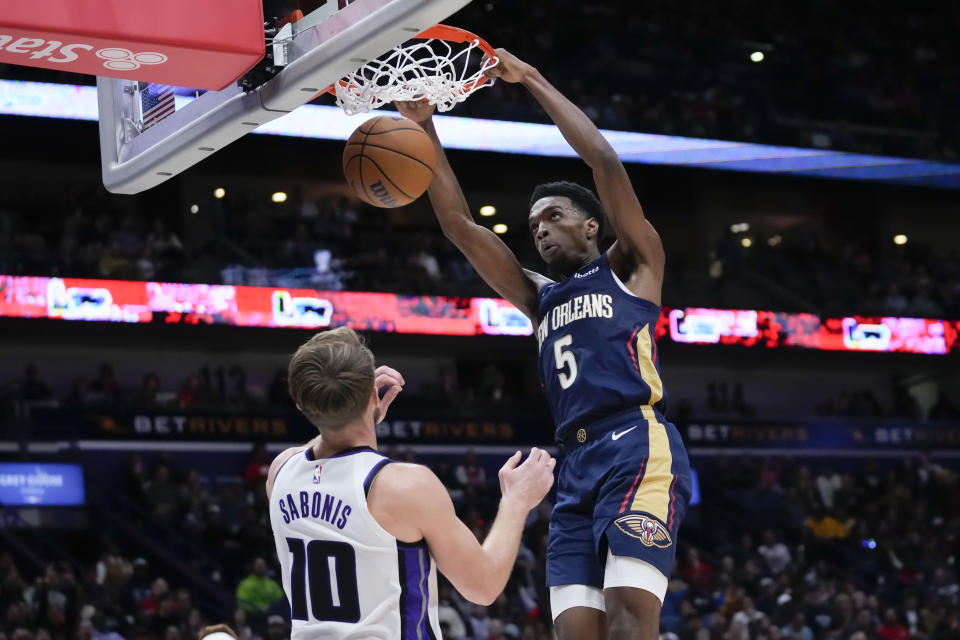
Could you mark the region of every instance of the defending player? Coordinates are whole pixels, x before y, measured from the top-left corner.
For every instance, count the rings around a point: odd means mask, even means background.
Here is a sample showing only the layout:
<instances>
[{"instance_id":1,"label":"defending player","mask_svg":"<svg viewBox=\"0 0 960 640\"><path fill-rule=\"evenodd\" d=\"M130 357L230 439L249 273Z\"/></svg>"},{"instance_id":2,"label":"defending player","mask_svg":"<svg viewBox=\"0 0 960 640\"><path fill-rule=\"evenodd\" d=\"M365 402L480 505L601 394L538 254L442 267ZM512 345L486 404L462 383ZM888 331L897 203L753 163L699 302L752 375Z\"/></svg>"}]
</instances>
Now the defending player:
<instances>
[{"instance_id":1,"label":"defending player","mask_svg":"<svg viewBox=\"0 0 960 640\"><path fill-rule=\"evenodd\" d=\"M438 161L428 195L444 232L490 286L530 317L537 329L541 378L567 455L559 473L557 503L551 519L547 564L547 577L556 629L561 640L584 640L604 638L655 640L679 527L690 496L689 463L677 429L662 417L663 393L653 336L659 315L665 256L659 236L645 217L620 158L586 115L552 87L536 69L498 48L499 64L487 74L511 83L522 83L550 116L571 146L592 169L599 199L588 189L570 182L537 185L530 200L529 229L538 250L556 281L522 268L508 247L491 231L476 224L442 148L431 118L433 108L424 102L398 103L401 114L422 124L435 143ZM616 234L617 240L603 256L597 245L605 213Z\"/></svg>"},{"instance_id":2,"label":"defending player","mask_svg":"<svg viewBox=\"0 0 960 640\"><path fill-rule=\"evenodd\" d=\"M404 639L439 640L435 565L467 599L487 606L501 593L513 568L526 515L543 499L553 483L554 458L536 447L522 464L519 451L506 462L499 474L502 496L499 511L483 546L457 517L446 489L431 471L421 465L394 463L377 452L375 427L404 384L401 374L387 367L374 368L374 357L351 329L343 327L315 335L292 356L288 371L290 392L302 413L318 428L321 434L307 445L286 450L272 462L266 483L271 522L283 575L283 586L291 605L292 639L322 638L399 640ZM389 387L382 399L377 391Z\"/></svg>"}]
</instances>

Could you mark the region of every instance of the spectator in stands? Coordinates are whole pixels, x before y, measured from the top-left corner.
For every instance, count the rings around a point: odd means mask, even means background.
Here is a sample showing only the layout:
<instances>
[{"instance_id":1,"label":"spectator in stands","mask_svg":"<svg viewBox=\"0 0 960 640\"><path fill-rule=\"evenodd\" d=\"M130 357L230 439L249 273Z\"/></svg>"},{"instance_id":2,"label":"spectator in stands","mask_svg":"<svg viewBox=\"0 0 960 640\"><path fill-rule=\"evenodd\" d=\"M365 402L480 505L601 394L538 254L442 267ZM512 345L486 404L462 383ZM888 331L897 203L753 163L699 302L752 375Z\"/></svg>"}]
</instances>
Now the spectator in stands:
<instances>
[{"instance_id":1,"label":"spectator in stands","mask_svg":"<svg viewBox=\"0 0 960 640\"><path fill-rule=\"evenodd\" d=\"M792 621L781 629L781 636L786 640L814 640L813 631L806 623L805 615L802 613L796 613L793 617Z\"/></svg>"},{"instance_id":2,"label":"spectator in stands","mask_svg":"<svg viewBox=\"0 0 960 640\"><path fill-rule=\"evenodd\" d=\"M265 614L272 604L284 597L284 592L278 583L267 576L268 570L267 564L263 558L258 557L253 561L251 574L244 578L237 587L236 594L238 605L249 614L261 615Z\"/></svg>"},{"instance_id":3,"label":"spectator in stands","mask_svg":"<svg viewBox=\"0 0 960 640\"><path fill-rule=\"evenodd\" d=\"M457 466L456 473L457 482L469 492L475 493L486 486L486 474L484 469L478 462L476 452L472 449L468 449L461 464Z\"/></svg>"},{"instance_id":4,"label":"spectator in stands","mask_svg":"<svg viewBox=\"0 0 960 640\"><path fill-rule=\"evenodd\" d=\"M764 543L758 547L758 553L764 560L771 575L776 576L784 572L790 564L791 559L791 555L786 545L778 539L776 532L772 530L767 530L764 535Z\"/></svg>"},{"instance_id":5,"label":"spectator in stands","mask_svg":"<svg viewBox=\"0 0 960 640\"><path fill-rule=\"evenodd\" d=\"M244 479L248 489L254 490L258 493L264 486L270 466L271 460L264 443L255 444L251 453L251 459L244 472Z\"/></svg>"},{"instance_id":6,"label":"spectator in stands","mask_svg":"<svg viewBox=\"0 0 960 640\"><path fill-rule=\"evenodd\" d=\"M147 485L145 491L147 500L152 509L153 514L162 521L172 524L176 519L180 510L180 496L178 488L171 478L171 470L166 464L157 464L152 481Z\"/></svg>"},{"instance_id":7,"label":"spectator in stands","mask_svg":"<svg viewBox=\"0 0 960 640\"><path fill-rule=\"evenodd\" d=\"M247 623L247 613L243 608L237 607L234 612L233 619L233 626L236 630L236 634L234 637L238 640L251 640L253 633L252 629Z\"/></svg>"},{"instance_id":8,"label":"spectator in stands","mask_svg":"<svg viewBox=\"0 0 960 640\"><path fill-rule=\"evenodd\" d=\"M48 385L40 379L38 373L36 365L30 365L26 367L24 375L18 385L19 396L21 400L28 401L39 401L49 399L52 395L51 391Z\"/></svg>"},{"instance_id":9,"label":"spectator in stands","mask_svg":"<svg viewBox=\"0 0 960 640\"><path fill-rule=\"evenodd\" d=\"M120 552L119 547L115 544L110 544L107 550L102 555L96 566L96 583L103 586L106 592L112 595L117 595L133 574L133 566Z\"/></svg>"},{"instance_id":10,"label":"spectator in stands","mask_svg":"<svg viewBox=\"0 0 960 640\"><path fill-rule=\"evenodd\" d=\"M286 378L286 372L279 368L275 373L273 378L270 383L268 391L268 400L269 404L276 407L287 406L291 405Z\"/></svg>"},{"instance_id":11,"label":"spectator in stands","mask_svg":"<svg viewBox=\"0 0 960 640\"><path fill-rule=\"evenodd\" d=\"M816 480L816 484L821 504L828 510L834 508L836 493L842 488L842 478L829 465L825 465Z\"/></svg>"},{"instance_id":12,"label":"spectator in stands","mask_svg":"<svg viewBox=\"0 0 960 640\"><path fill-rule=\"evenodd\" d=\"M267 633L267 640L287 640L289 637L286 620L281 615L270 615L267 621L268 626Z\"/></svg>"},{"instance_id":13,"label":"spectator in stands","mask_svg":"<svg viewBox=\"0 0 960 640\"><path fill-rule=\"evenodd\" d=\"M115 405L122 399L122 391L117 384L114 372L113 366L107 363L103 363L100 367L98 378L90 385L88 398L97 404L106 405Z\"/></svg>"},{"instance_id":14,"label":"spectator in stands","mask_svg":"<svg viewBox=\"0 0 960 640\"><path fill-rule=\"evenodd\" d=\"M160 386L160 380L158 374L150 372L144 375L141 387L136 399L136 406L139 408L156 408L160 406L158 399L158 395Z\"/></svg>"}]
</instances>

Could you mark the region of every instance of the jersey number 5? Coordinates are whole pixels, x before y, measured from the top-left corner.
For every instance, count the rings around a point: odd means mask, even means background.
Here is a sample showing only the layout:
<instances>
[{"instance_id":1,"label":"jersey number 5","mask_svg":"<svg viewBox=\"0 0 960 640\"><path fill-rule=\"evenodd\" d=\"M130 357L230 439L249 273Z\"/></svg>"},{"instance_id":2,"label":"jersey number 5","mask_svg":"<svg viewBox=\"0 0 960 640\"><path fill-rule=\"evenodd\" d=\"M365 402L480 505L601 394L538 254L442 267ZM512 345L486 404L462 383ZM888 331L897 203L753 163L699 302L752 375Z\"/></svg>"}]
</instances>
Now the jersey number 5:
<instances>
[{"instance_id":1,"label":"jersey number 5","mask_svg":"<svg viewBox=\"0 0 960 640\"><path fill-rule=\"evenodd\" d=\"M564 351L564 347L569 347L572 343L573 339L572 335L568 334L554 341L553 345L555 356L555 366L559 370L558 379L562 388L567 389L572 385L578 374L577 363L572 351Z\"/></svg>"},{"instance_id":2,"label":"jersey number 5","mask_svg":"<svg viewBox=\"0 0 960 640\"><path fill-rule=\"evenodd\" d=\"M291 618L298 620L308 620L306 594L309 587L311 612L315 620L355 623L360 620L360 612L357 581L355 552L352 546L343 542L315 540L305 545L302 539L286 538L289 550L293 557L291 572Z\"/></svg>"}]
</instances>

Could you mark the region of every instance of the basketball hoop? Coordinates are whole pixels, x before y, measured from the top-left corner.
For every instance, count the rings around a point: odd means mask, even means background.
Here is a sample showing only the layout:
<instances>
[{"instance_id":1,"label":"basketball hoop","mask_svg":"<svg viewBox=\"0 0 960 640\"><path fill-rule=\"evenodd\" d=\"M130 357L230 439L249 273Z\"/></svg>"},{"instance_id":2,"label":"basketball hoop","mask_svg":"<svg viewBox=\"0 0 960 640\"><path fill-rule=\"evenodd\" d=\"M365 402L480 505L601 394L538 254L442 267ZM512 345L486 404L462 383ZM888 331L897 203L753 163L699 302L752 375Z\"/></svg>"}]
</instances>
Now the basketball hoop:
<instances>
[{"instance_id":1,"label":"basketball hoop","mask_svg":"<svg viewBox=\"0 0 960 640\"><path fill-rule=\"evenodd\" d=\"M349 115L368 112L388 102L426 100L443 112L448 111L480 88L492 85L493 80L485 76L484 72L498 64L494 49L481 38L463 29L439 24L415 36L413 40L398 46L382 56L368 62L330 87L327 91L335 94L337 104Z\"/></svg>"}]
</instances>

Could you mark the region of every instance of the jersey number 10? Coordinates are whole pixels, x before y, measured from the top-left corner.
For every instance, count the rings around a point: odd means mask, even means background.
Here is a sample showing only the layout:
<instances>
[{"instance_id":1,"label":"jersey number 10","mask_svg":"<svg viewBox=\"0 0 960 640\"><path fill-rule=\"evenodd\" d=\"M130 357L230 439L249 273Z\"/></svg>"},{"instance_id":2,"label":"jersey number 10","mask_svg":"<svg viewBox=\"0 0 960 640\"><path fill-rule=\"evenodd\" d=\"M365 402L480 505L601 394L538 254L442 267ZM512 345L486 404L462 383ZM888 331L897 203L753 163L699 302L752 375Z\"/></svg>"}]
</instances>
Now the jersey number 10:
<instances>
[{"instance_id":1,"label":"jersey number 10","mask_svg":"<svg viewBox=\"0 0 960 640\"><path fill-rule=\"evenodd\" d=\"M286 538L289 550L293 557L291 572L291 615L294 620L308 620L306 594L308 587L310 594L310 608L314 620L354 623L360 620L360 612L357 581L355 552L352 546L343 542L315 540L305 545L302 539Z\"/></svg>"}]
</instances>

